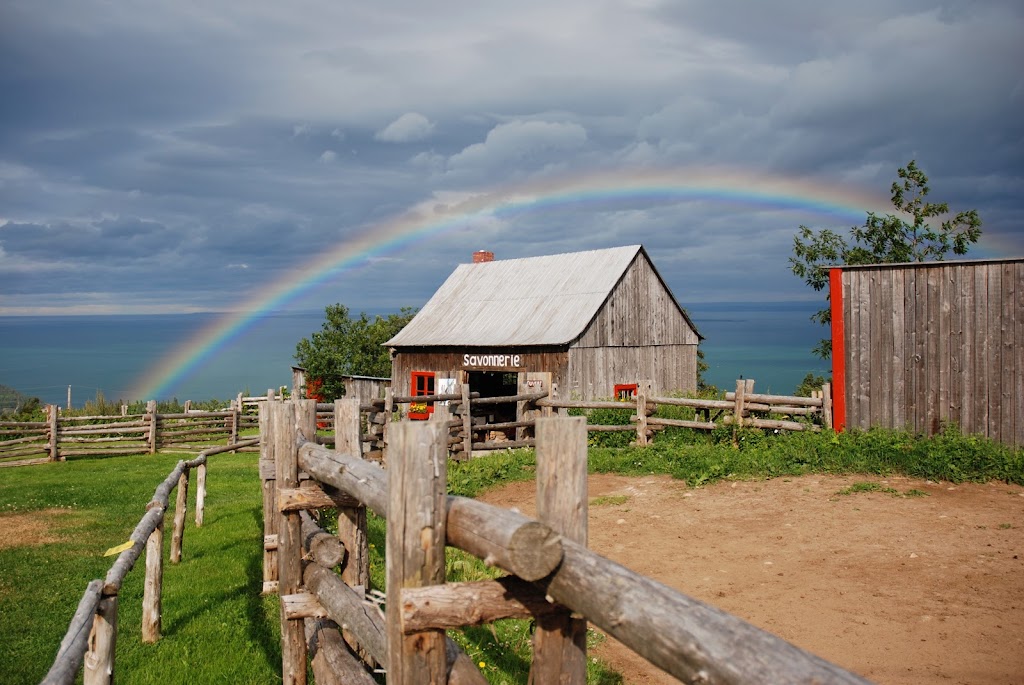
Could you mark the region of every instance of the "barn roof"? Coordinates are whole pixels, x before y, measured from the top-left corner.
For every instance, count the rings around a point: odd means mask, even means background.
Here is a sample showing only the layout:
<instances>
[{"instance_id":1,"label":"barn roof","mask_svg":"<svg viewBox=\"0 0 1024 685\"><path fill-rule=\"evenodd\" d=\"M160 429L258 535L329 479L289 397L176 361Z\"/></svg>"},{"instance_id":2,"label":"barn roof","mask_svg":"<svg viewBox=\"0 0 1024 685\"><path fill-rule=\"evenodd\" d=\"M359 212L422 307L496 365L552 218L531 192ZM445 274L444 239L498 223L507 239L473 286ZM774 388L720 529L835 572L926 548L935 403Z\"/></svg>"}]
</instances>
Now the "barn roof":
<instances>
[{"instance_id":1,"label":"barn roof","mask_svg":"<svg viewBox=\"0 0 1024 685\"><path fill-rule=\"evenodd\" d=\"M386 344L392 347L435 346L555 346L570 344L585 331L638 254L650 261L642 245L459 265L409 324Z\"/></svg>"}]
</instances>

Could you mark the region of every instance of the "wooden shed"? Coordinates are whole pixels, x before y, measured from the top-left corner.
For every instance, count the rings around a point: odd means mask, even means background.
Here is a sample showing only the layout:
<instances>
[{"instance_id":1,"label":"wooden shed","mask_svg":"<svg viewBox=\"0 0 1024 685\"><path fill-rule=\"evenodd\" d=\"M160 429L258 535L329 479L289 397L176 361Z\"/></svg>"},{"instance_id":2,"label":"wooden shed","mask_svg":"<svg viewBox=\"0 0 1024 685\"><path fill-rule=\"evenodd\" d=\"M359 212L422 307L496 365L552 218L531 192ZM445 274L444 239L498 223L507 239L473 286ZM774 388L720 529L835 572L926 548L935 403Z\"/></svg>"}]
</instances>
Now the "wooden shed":
<instances>
[{"instance_id":1,"label":"wooden shed","mask_svg":"<svg viewBox=\"0 0 1024 685\"><path fill-rule=\"evenodd\" d=\"M652 380L654 393L695 390L699 334L655 268L643 246L634 246L498 261L488 252L476 252L473 264L460 264L407 326L386 344L392 349L392 387L396 395L444 393L465 382L484 397L514 396L518 388L539 390L548 373L559 397L589 399L632 395L638 380Z\"/></svg>"},{"instance_id":2,"label":"wooden shed","mask_svg":"<svg viewBox=\"0 0 1024 685\"><path fill-rule=\"evenodd\" d=\"M391 379L386 377L365 376L357 375L342 375L342 379L346 398L354 398L359 399L362 405L384 397L385 388L390 387Z\"/></svg>"},{"instance_id":3,"label":"wooden shed","mask_svg":"<svg viewBox=\"0 0 1024 685\"><path fill-rule=\"evenodd\" d=\"M964 433L981 434L1010 445L1024 445L1024 258L897 264L835 267L829 272L832 319L834 419L837 428L882 426L934 435L947 423L957 424Z\"/></svg>"}]
</instances>

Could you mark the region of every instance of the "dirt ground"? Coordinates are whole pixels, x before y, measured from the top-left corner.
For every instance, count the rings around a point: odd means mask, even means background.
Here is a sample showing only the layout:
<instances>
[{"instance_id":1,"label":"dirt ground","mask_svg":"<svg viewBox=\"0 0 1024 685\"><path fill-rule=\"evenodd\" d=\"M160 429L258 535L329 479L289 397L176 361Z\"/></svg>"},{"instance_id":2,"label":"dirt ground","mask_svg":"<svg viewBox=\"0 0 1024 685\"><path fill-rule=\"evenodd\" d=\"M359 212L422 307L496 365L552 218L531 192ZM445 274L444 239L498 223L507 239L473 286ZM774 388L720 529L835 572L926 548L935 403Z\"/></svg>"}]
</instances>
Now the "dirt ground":
<instances>
[{"instance_id":1,"label":"dirt ground","mask_svg":"<svg viewBox=\"0 0 1024 685\"><path fill-rule=\"evenodd\" d=\"M38 545L61 541L61 537L54 533L53 520L57 517L67 517L72 513L66 509L46 509L25 514L0 514L0 549L22 546Z\"/></svg>"},{"instance_id":2,"label":"dirt ground","mask_svg":"<svg viewBox=\"0 0 1024 685\"><path fill-rule=\"evenodd\" d=\"M1024 683L1024 488L999 483L956 485L900 478L810 476L757 482L722 482L692 490L670 477L590 476L589 546L603 555L692 596L723 609L877 683L900 685L928 683L1001 684ZM610 638L593 652L624 674L626 683L662 684L678 682ZM517 482L480 498L533 515L534 484ZM856 483L875 482L880 490L838 494Z\"/></svg>"}]
</instances>

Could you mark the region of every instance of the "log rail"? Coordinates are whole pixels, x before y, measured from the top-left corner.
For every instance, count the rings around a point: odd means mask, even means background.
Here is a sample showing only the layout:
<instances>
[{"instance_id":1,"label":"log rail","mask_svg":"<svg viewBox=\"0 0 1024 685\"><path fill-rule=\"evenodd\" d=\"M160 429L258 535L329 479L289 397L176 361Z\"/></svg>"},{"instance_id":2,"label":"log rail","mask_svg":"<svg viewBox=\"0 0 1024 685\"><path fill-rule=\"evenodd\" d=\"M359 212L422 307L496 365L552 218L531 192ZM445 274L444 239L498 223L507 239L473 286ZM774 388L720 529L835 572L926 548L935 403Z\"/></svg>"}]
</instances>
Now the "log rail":
<instances>
[{"instance_id":1,"label":"log rail","mask_svg":"<svg viewBox=\"0 0 1024 685\"><path fill-rule=\"evenodd\" d=\"M311 545L323 532L304 526L301 543L276 547L284 584L285 555L308 559L299 586L292 585L282 600L282 620L305 621L304 641L282 640L286 683L305 683L305 658L314 646L309 637L320 633L312 663L318 682L341 682L338 668L385 668L389 683L484 683L482 673L445 637L444 630L515 617L536 621L531 682L583 685L586 675L586 625L589 621L680 681L698 683L862 683L866 681L736 617L636 573L586 549L586 425L584 417L548 417L537 419L537 456L539 521L474 500L444 495L449 419L445 410L428 422L403 421L392 426L394 442L386 469L363 459L361 439L345 439L346 449L330 449L309 439L306 430L274 444L289 446L271 456L291 462L295 471L387 520L386 616L370 598L366 586L343 581L348 562L343 562L341 575L322 563ZM443 546L460 548L509 574L494 581L445 583ZM307 426L315 406L299 402L270 404L273 428ZM350 559L359 541L343 537L341 543ZM346 408L347 422L358 416L358 405ZM369 682L350 675L347 682Z\"/></svg>"}]
</instances>

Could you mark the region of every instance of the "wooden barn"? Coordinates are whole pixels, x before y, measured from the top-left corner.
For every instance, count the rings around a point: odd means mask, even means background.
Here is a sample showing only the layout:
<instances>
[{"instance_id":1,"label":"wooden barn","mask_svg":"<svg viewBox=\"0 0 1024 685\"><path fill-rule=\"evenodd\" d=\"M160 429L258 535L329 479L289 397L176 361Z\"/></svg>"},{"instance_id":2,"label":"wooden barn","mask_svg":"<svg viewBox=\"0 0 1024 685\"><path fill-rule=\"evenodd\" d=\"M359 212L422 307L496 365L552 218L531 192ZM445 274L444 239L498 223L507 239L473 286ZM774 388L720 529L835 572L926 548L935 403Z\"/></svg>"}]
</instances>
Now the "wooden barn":
<instances>
[{"instance_id":1,"label":"wooden barn","mask_svg":"<svg viewBox=\"0 0 1024 685\"><path fill-rule=\"evenodd\" d=\"M956 424L964 433L981 434L1010 445L1024 445L1024 258L990 260L847 266L830 269L830 284L832 320L834 421L837 428L878 426L934 434L947 423Z\"/></svg>"},{"instance_id":2,"label":"wooden barn","mask_svg":"<svg viewBox=\"0 0 1024 685\"><path fill-rule=\"evenodd\" d=\"M594 399L633 395L638 380L652 380L654 393L695 390L698 332L657 271L643 247L639 245L555 255L494 261L492 252L475 252L472 263L459 265L411 322L386 344L392 349L392 389L397 396L450 392L457 384L468 383L471 391L492 397L516 395L517 388L539 390L548 374L560 398Z\"/></svg>"}]
</instances>

